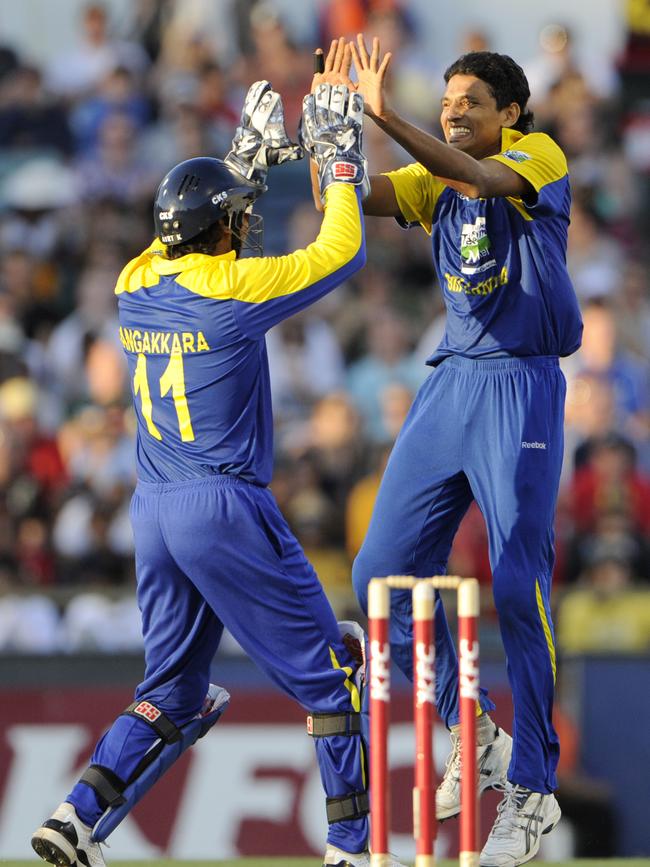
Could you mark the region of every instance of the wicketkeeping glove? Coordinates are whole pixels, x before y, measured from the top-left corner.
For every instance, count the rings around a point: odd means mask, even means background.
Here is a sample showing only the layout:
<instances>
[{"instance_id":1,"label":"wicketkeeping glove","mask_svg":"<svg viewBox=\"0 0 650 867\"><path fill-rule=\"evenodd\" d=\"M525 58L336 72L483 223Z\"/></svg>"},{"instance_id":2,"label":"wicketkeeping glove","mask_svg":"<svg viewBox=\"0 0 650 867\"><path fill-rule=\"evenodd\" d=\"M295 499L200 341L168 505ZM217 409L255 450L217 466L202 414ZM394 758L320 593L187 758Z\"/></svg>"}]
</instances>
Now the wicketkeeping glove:
<instances>
[{"instance_id":1,"label":"wicketkeeping glove","mask_svg":"<svg viewBox=\"0 0 650 867\"><path fill-rule=\"evenodd\" d=\"M314 93L303 98L303 111L299 134L299 139L303 147L317 163L321 198L330 184L342 182L361 186L363 197L369 193L369 183L367 173L367 161L362 151L363 97L343 85L320 84Z\"/></svg>"},{"instance_id":2,"label":"wicketkeeping glove","mask_svg":"<svg viewBox=\"0 0 650 867\"><path fill-rule=\"evenodd\" d=\"M246 96L240 122L235 134L230 151L223 160L231 167L248 179L261 185L265 184L268 167L288 161L301 159L303 155L301 148L290 140L285 129L284 112L280 94L273 90L269 81L262 80L251 85Z\"/></svg>"}]
</instances>

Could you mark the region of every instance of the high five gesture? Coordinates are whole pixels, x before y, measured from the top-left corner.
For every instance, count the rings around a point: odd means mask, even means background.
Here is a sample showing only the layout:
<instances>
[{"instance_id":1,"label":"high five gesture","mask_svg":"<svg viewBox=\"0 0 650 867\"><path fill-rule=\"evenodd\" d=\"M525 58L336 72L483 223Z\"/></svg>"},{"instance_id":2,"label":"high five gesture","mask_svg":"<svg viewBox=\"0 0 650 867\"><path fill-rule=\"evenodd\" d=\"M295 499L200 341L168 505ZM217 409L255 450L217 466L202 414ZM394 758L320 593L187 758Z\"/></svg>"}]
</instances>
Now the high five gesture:
<instances>
[{"instance_id":1,"label":"high five gesture","mask_svg":"<svg viewBox=\"0 0 650 867\"><path fill-rule=\"evenodd\" d=\"M366 114L374 119L382 120L387 110L385 94L385 80L387 71L391 61L392 55L388 51L380 61L380 43L377 37L373 37L371 54L369 54L362 34L357 34L357 44L350 42L349 47L358 79L356 89L363 96Z\"/></svg>"}]
</instances>

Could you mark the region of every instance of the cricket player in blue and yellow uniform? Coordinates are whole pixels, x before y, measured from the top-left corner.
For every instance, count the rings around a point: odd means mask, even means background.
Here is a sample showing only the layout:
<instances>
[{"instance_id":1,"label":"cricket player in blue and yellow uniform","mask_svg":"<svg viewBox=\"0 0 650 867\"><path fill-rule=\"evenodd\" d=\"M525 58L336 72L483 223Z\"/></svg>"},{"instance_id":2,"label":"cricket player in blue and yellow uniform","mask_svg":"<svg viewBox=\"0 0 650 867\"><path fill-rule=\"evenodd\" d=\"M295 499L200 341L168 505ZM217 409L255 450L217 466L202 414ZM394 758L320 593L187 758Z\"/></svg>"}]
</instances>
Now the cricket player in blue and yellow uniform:
<instances>
[{"instance_id":1,"label":"cricket player in blue and yellow uniform","mask_svg":"<svg viewBox=\"0 0 650 867\"><path fill-rule=\"evenodd\" d=\"M301 151L286 137L280 98L265 81L251 87L232 149L225 161L207 158L190 159L171 170L160 185L153 211L158 235L150 247L125 267L117 284L121 340L127 357L137 420L137 485L131 508L136 554L137 592L142 615L146 671L133 701L97 744L89 766L63 804L35 833L31 844L42 858L58 865L104 867L100 844L177 757L219 719L229 698L225 690L209 684L210 666L225 627L274 682L308 711L308 733L313 736L325 793L329 830L324 864L340 867L367 867L368 801L361 723L362 658L352 652L363 640L349 623L343 635L314 571L278 509L268 486L272 471L272 416L265 334L276 323L320 299L364 264L365 252L360 190L367 178L361 146L362 98L341 87L324 86L304 100L302 145L318 163L325 213L319 237L307 248L279 258L239 258L243 245L250 245L255 232L254 200L264 191L267 166L297 157ZM215 811L228 792L219 786L219 768L215 768Z\"/></svg>"},{"instance_id":2,"label":"cricket player in blue and yellow uniform","mask_svg":"<svg viewBox=\"0 0 650 867\"><path fill-rule=\"evenodd\" d=\"M535 856L543 833L553 830L561 813L554 794L559 746L551 720L556 662L549 601L554 554L553 526L562 457L565 384L557 359L579 348L582 326L577 301L565 265L571 194L565 156L547 135L532 132L532 114L525 109L530 92L522 69L508 56L483 51L463 56L446 71L441 121L446 143L410 125L387 105L382 86L391 55L381 58L378 39L369 54L361 36L350 46L367 114L418 162L371 179L371 192L364 204L365 214L394 217L404 226L420 225L431 237L433 260L446 305L446 334L427 362L434 368L418 393L393 450L381 484L367 536L354 565L353 580L362 608L367 606L367 584L374 575L407 574L422 576L444 573L455 532L473 498L478 502L487 524L494 591L514 703L513 739L495 727L487 712L494 707L483 690L480 701L477 745L481 791L493 786L505 792L494 825L480 857L481 866L514 867ZM436 694L439 713L452 732L453 752L435 798L439 819L460 813L457 660L440 599L436 600ZM412 680L412 633L410 593L393 593L391 634L396 662ZM322 80L350 82L342 39L331 47Z\"/></svg>"}]
</instances>

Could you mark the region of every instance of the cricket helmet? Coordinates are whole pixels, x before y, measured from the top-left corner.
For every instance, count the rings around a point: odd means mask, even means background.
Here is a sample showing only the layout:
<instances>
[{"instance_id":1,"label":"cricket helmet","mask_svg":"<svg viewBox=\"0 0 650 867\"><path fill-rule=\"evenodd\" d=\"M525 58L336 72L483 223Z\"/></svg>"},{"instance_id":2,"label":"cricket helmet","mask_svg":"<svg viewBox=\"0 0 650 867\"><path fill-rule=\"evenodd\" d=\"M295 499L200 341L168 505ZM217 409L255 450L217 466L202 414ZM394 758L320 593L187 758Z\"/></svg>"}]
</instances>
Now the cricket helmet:
<instances>
[{"instance_id":1,"label":"cricket helmet","mask_svg":"<svg viewBox=\"0 0 650 867\"><path fill-rule=\"evenodd\" d=\"M206 157L198 157L181 162L168 172L159 185L154 202L154 222L157 236L164 243L171 246L188 242L218 220L225 218L231 223L244 213L251 210L255 199L267 190L266 186L253 183L231 168L223 160Z\"/></svg>"}]
</instances>

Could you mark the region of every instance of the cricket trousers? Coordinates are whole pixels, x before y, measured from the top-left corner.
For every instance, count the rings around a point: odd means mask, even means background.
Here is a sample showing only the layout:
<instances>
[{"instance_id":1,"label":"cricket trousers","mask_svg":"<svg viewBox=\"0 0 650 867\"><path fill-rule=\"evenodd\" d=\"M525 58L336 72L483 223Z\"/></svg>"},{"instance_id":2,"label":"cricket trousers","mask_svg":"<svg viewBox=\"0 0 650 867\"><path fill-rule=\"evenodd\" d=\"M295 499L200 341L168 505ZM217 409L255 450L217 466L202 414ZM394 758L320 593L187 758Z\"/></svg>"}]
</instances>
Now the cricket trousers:
<instances>
[{"instance_id":1,"label":"cricket trousers","mask_svg":"<svg viewBox=\"0 0 650 867\"><path fill-rule=\"evenodd\" d=\"M418 393L394 447L381 484L366 538L353 566L353 583L362 608L367 611L367 585L372 577L403 573L420 577L445 573L454 535L472 500L476 499L487 525L494 598L505 652L514 708L513 750L508 779L543 794L555 790L559 743L551 721L555 675L555 644L550 608L551 577L554 561L554 520L563 451L563 422L566 385L556 357L470 359L452 355L435 368ZM457 655L438 593L435 611L436 645L436 699L440 716L449 727L459 721ZM413 679L411 602L410 591L392 591L391 636L395 661L409 678ZM495 708L483 689L480 702L484 711Z\"/></svg>"},{"instance_id":2,"label":"cricket trousers","mask_svg":"<svg viewBox=\"0 0 650 867\"><path fill-rule=\"evenodd\" d=\"M139 483L130 504L136 551L137 598L141 610L145 653L145 676L135 693L136 700L147 700L180 727L199 713L208 690L211 665L225 625L244 650L284 692L312 713L359 713L361 701L353 678L358 666L340 639L337 621L315 573L279 511L271 492L233 477L216 475L177 483ZM365 755L360 734L313 738L323 786L329 799L365 791ZM148 724L132 716L120 716L97 744L91 762L109 769L121 780L128 781L158 736ZM367 817L363 816L330 823L327 842L351 852L362 851L367 845ZM103 812L94 790L80 781L69 796L83 822L93 826ZM215 810L220 797L229 798L228 791L219 789L219 768L215 768Z\"/></svg>"}]
</instances>

